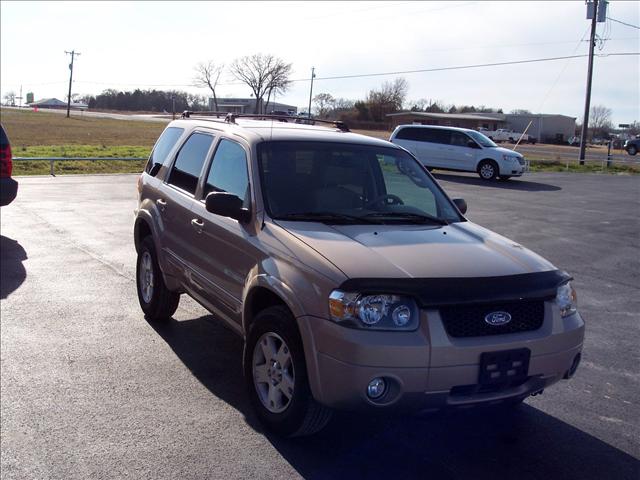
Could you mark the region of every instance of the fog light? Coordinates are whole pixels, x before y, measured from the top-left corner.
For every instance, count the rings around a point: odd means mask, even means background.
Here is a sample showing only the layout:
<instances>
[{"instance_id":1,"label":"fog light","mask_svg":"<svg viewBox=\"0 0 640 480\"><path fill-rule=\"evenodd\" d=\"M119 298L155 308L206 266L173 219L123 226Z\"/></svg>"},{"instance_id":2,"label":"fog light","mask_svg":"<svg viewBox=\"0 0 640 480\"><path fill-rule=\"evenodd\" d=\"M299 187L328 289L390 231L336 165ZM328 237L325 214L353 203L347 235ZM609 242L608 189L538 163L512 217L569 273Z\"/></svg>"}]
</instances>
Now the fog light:
<instances>
[{"instance_id":1,"label":"fog light","mask_svg":"<svg viewBox=\"0 0 640 480\"><path fill-rule=\"evenodd\" d=\"M385 393L386 389L386 383L384 379L380 378L374 378L369 384L367 388L367 394L369 398L373 399L377 399L381 397Z\"/></svg>"}]
</instances>

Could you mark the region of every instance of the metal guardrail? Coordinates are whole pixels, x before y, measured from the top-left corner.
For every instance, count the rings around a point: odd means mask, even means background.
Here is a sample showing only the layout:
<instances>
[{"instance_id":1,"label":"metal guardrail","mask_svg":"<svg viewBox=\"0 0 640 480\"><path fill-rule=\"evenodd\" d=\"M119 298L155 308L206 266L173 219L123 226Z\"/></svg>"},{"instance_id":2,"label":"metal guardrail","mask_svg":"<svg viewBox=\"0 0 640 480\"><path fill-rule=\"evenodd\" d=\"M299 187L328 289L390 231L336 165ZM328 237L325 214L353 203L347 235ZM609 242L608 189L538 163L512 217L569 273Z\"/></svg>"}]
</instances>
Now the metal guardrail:
<instances>
[{"instance_id":1,"label":"metal guardrail","mask_svg":"<svg viewBox=\"0 0 640 480\"><path fill-rule=\"evenodd\" d=\"M148 159L148 157L72 157L74 158L66 157L13 157L12 161L48 161L50 164L50 174L55 177L54 168L54 163L57 161L102 161L106 160L131 161L144 161Z\"/></svg>"}]
</instances>

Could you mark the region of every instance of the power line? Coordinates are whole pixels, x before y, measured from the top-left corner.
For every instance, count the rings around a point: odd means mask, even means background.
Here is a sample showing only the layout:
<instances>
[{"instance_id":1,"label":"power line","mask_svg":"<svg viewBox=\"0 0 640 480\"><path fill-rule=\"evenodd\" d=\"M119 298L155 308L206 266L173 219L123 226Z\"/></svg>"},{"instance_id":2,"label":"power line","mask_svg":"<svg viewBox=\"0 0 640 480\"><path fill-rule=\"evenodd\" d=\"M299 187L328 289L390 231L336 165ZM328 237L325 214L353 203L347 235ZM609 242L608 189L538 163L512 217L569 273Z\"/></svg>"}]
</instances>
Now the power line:
<instances>
[{"instance_id":1,"label":"power line","mask_svg":"<svg viewBox=\"0 0 640 480\"><path fill-rule=\"evenodd\" d=\"M523 60L478 64L423 69L400 71L363 74L349 75L326 77L316 77L316 80L328 80L345 79L360 78L393 75L405 74L422 73L453 70L469 69L509 65L533 63L587 57L587 54L582 54L578 55L574 55ZM599 57L615 56L640 55L640 52L619 52L621 53L598 54ZM309 81L309 79L297 79L291 81Z\"/></svg>"},{"instance_id":2,"label":"power line","mask_svg":"<svg viewBox=\"0 0 640 480\"><path fill-rule=\"evenodd\" d=\"M617 23L619 23L626 26L640 30L640 26L638 26L631 24L615 19L611 18L612 17L607 17L607 19Z\"/></svg>"}]
</instances>

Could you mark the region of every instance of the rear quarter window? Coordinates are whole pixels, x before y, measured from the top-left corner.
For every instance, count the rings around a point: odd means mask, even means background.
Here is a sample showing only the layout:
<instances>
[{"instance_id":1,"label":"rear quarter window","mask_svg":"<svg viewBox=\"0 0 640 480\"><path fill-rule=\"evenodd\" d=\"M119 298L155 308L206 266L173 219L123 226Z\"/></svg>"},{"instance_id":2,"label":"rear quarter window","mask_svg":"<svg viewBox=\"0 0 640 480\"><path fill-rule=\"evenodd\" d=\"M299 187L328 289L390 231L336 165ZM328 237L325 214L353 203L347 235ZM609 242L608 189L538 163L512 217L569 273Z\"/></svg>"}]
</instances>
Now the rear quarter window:
<instances>
[{"instance_id":1,"label":"rear quarter window","mask_svg":"<svg viewBox=\"0 0 640 480\"><path fill-rule=\"evenodd\" d=\"M165 129L157 141L152 151L149 159L145 168L145 172L149 173L155 164L161 165L166 161L169 154L184 131L184 129L175 127L170 127Z\"/></svg>"}]
</instances>

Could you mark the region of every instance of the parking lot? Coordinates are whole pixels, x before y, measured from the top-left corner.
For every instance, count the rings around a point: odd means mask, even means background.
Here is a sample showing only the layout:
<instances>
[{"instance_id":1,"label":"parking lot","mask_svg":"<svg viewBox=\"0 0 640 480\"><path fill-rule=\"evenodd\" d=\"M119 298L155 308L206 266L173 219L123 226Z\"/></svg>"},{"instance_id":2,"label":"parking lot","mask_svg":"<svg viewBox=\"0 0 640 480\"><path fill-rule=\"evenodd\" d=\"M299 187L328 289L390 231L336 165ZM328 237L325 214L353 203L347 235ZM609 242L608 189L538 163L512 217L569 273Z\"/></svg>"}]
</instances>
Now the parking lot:
<instances>
[{"instance_id":1,"label":"parking lot","mask_svg":"<svg viewBox=\"0 0 640 480\"><path fill-rule=\"evenodd\" d=\"M147 324L138 305L135 284L135 252L132 239L133 213L136 203L136 175L39 177L21 178L17 201L1 210L1 466L3 479L96 478L429 478L442 479L495 478L636 479L640 476L640 321L640 176L554 173L531 174L508 182L483 183L476 175L435 173L451 197L464 197L469 205L468 218L529 247L575 277L580 309L588 324L582 363L575 377L527 400L520 410L505 416L492 411L432 414L409 418L385 416L368 417L347 413L337 414L329 427L315 437L284 440L265 435L252 413L241 376L242 341L194 302L184 298L173 320L164 326Z\"/></svg>"}]
</instances>

